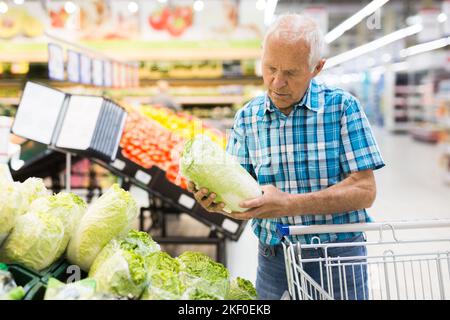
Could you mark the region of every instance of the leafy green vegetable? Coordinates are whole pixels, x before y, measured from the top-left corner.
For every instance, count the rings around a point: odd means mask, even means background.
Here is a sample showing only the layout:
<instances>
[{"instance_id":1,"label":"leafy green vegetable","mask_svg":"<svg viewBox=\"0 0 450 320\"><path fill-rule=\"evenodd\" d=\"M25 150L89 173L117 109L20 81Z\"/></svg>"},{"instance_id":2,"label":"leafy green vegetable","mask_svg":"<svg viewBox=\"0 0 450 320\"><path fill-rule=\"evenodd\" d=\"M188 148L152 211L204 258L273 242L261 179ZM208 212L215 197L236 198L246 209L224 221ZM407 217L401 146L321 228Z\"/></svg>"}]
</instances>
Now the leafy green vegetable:
<instances>
[{"instance_id":1,"label":"leafy green vegetable","mask_svg":"<svg viewBox=\"0 0 450 320\"><path fill-rule=\"evenodd\" d=\"M202 253L198 252L186 251L177 258L180 261L181 267L182 278L187 287L191 287L199 289L201 291L214 296L219 299L223 299L228 294L229 288L229 271L221 264L212 260L210 257Z\"/></svg>"},{"instance_id":2,"label":"leafy green vegetable","mask_svg":"<svg viewBox=\"0 0 450 320\"><path fill-rule=\"evenodd\" d=\"M87 211L82 218L78 227L69 243L67 254L69 261L80 266L83 270L88 271L94 260L106 244L114 238L126 234L130 229L131 224L138 214L138 209L135 201L132 197L130 193L122 189L116 184L115 184L97 200L93 204Z\"/></svg>"},{"instance_id":3,"label":"leafy green vegetable","mask_svg":"<svg viewBox=\"0 0 450 320\"><path fill-rule=\"evenodd\" d=\"M89 272L89 276L97 281L99 291L132 298L138 298L141 294L147 284L147 274L145 258L154 252L160 250L159 245L151 239L148 233L131 230L125 238L117 239L113 239L108 245L104 247L93 263Z\"/></svg>"},{"instance_id":4,"label":"leafy green vegetable","mask_svg":"<svg viewBox=\"0 0 450 320\"><path fill-rule=\"evenodd\" d=\"M74 232L87 208L85 201L78 196L72 193L61 192L56 195L41 197L33 201L29 207L29 211L46 212L58 217L63 223L65 230L64 235L64 239L56 255L59 257L65 251L70 239Z\"/></svg>"},{"instance_id":5,"label":"leafy green vegetable","mask_svg":"<svg viewBox=\"0 0 450 320\"><path fill-rule=\"evenodd\" d=\"M4 299L9 300L20 300L24 297L26 293L23 287L21 286L19 286L15 288L8 292L8 294L3 297L0 297L0 300Z\"/></svg>"},{"instance_id":6,"label":"leafy green vegetable","mask_svg":"<svg viewBox=\"0 0 450 320\"><path fill-rule=\"evenodd\" d=\"M92 298L95 293L96 289L96 284L95 280L87 278L76 282L66 284L54 278L50 278L47 285L47 289L45 293L44 300L88 300Z\"/></svg>"},{"instance_id":7,"label":"leafy green vegetable","mask_svg":"<svg viewBox=\"0 0 450 320\"><path fill-rule=\"evenodd\" d=\"M219 300L219 298L215 295L209 293L203 290L198 288L195 288L189 292L187 296L189 300Z\"/></svg>"},{"instance_id":8,"label":"leafy green vegetable","mask_svg":"<svg viewBox=\"0 0 450 320\"><path fill-rule=\"evenodd\" d=\"M149 274L159 271L168 271L177 274L180 270L180 262L176 259L172 258L168 253L159 251L160 252L155 252L149 255L146 259L146 263Z\"/></svg>"},{"instance_id":9,"label":"leafy green vegetable","mask_svg":"<svg viewBox=\"0 0 450 320\"><path fill-rule=\"evenodd\" d=\"M95 261L88 276L97 281L99 292L109 293L132 298L138 298L141 294L147 284L147 276L144 258L132 251L121 249L114 239L114 245L108 246L103 249L101 253Z\"/></svg>"},{"instance_id":10,"label":"leafy green vegetable","mask_svg":"<svg viewBox=\"0 0 450 320\"><path fill-rule=\"evenodd\" d=\"M19 184L3 180L0 180L0 241L0 246L9 233L15 225L21 203L21 195L19 191Z\"/></svg>"},{"instance_id":11,"label":"leafy green vegetable","mask_svg":"<svg viewBox=\"0 0 450 320\"><path fill-rule=\"evenodd\" d=\"M44 183L42 179L38 178L31 177L26 180L20 184L19 190L21 194L22 198L21 205L17 212L20 214L25 214L29 209L29 207L34 200L40 197L47 195L47 190Z\"/></svg>"},{"instance_id":12,"label":"leafy green vegetable","mask_svg":"<svg viewBox=\"0 0 450 320\"><path fill-rule=\"evenodd\" d=\"M124 239L120 241L120 245L122 249L127 250L132 250L138 254L144 257L160 251L160 247L151 237L147 232L145 232L134 230L130 230L127 235Z\"/></svg>"},{"instance_id":13,"label":"leafy green vegetable","mask_svg":"<svg viewBox=\"0 0 450 320\"><path fill-rule=\"evenodd\" d=\"M180 165L181 173L189 180L194 182L197 188L207 188L209 191L217 194L216 202L224 202L226 211L244 212L246 209L240 208L239 203L248 199L260 197L262 194L261 188L251 175L230 155L225 152L221 147L213 142L209 137L202 135L198 135L186 143L180 161Z\"/></svg>"},{"instance_id":14,"label":"leafy green vegetable","mask_svg":"<svg viewBox=\"0 0 450 320\"><path fill-rule=\"evenodd\" d=\"M232 281L230 286L230 290L226 298L228 300L256 300L257 298L257 292L255 288L252 283L248 280L238 277Z\"/></svg>"},{"instance_id":15,"label":"leafy green vegetable","mask_svg":"<svg viewBox=\"0 0 450 320\"><path fill-rule=\"evenodd\" d=\"M156 270L149 275L149 283L142 296L140 300L180 300L185 290L185 286L179 277L177 273L167 270Z\"/></svg>"},{"instance_id":16,"label":"leafy green vegetable","mask_svg":"<svg viewBox=\"0 0 450 320\"><path fill-rule=\"evenodd\" d=\"M0 300L20 300L24 297L25 293L23 287L17 286L10 272L8 272L8 268L5 264L0 264Z\"/></svg>"},{"instance_id":17,"label":"leafy green vegetable","mask_svg":"<svg viewBox=\"0 0 450 320\"><path fill-rule=\"evenodd\" d=\"M61 220L56 216L44 211L31 211L18 217L14 228L5 242L0 255L0 260L8 261L18 263L30 268L38 271L44 269L52 264L58 258L58 253L63 245L64 239L65 229Z\"/></svg>"}]
</instances>

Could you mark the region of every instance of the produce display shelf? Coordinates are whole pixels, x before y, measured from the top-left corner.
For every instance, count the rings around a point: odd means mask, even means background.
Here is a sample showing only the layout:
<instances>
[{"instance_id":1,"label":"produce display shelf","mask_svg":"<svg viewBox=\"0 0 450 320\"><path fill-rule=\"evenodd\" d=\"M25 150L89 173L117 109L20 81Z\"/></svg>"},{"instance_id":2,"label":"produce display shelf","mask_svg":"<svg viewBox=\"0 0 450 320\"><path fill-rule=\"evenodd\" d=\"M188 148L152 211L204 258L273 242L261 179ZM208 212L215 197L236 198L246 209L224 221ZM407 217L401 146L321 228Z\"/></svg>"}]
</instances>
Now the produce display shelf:
<instances>
[{"instance_id":1,"label":"produce display shelf","mask_svg":"<svg viewBox=\"0 0 450 320\"><path fill-rule=\"evenodd\" d=\"M194 199L192 193L178 186L167 180L165 171L155 166L148 169L142 167L130 160L124 157L119 149L117 159L110 164L98 159L91 159L95 162L117 175L125 179L125 181L134 185L161 199L182 212L186 213L206 225L215 229L232 240L238 240L247 222L232 219L220 214L210 213L203 209Z\"/></svg>"}]
</instances>

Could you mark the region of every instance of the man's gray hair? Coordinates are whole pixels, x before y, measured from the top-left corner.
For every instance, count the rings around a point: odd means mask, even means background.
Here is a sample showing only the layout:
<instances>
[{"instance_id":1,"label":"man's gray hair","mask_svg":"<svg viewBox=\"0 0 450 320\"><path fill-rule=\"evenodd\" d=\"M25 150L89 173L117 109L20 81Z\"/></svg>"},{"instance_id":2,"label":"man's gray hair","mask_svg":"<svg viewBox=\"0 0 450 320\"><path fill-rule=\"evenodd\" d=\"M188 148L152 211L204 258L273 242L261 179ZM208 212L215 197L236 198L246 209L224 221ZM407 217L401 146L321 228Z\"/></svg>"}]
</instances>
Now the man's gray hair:
<instances>
[{"instance_id":1,"label":"man's gray hair","mask_svg":"<svg viewBox=\"0 0 450 320\"><path fill-rule=\"evenodd\" d=\"M294 14L290 13L288 14L284 14L278 17L274 23L270 25L265 35L263 42L263 48L264 50L267 39L271 36L281 39L290 43L295 43L300 40L304 41L310 46L309 63L310 72L313 72L316 66L322 57L324 46L324 36L317 23L312 19L306 16L299 14Z\"/></svg>"}]
</instances>

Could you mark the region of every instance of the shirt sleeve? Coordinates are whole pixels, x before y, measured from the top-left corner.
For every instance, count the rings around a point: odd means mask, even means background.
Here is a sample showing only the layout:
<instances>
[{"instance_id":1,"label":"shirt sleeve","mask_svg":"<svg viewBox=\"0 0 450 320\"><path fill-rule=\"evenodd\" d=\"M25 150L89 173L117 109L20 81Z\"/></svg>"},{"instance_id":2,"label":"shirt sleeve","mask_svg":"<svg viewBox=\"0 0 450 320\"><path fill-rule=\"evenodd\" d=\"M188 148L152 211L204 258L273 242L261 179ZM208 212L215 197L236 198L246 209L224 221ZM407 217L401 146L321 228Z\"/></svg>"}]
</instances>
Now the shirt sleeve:
<instances>
[{"instance_id":1,"label":"shirt sleeve","mask_svg":"<svg viewBox=\"0 0 450 320\"><path fill-rule=\"evenodd\" d=\"M384 167L385 165L368 120L358 101L352 97L344 102L345 109L341 118L340 161L342 171L346 174L353 172L361 171L370 169L375 170Z\"/></svg>"},{"instance_id":2,"label":"shirt sleeve","mask_svg":"<svg viewBox=\"0 0 450 320\"><path fill-rule=\"evenodd\" d=\"M235 157L235 158L256 180L256 175L250 160L248 149L248 138L245 134L245 125L243 119L243 110L238 111L235 117L233 127L229 130L228 135L227 147L226 148L227 153Z\"/></svg>"}]
</instances>

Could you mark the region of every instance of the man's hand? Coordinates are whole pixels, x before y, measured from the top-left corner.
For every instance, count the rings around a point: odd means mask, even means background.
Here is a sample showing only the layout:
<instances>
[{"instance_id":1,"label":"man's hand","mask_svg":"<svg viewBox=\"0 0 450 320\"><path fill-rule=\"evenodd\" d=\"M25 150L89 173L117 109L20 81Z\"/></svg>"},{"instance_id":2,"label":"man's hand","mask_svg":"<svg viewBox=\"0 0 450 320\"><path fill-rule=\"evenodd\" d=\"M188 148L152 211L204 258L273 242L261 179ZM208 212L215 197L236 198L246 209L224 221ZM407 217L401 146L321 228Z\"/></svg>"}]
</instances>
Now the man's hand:
<instances>
[{"instance_id":1,"label":"man's hand","mask_svg":"<svg viewBox=\"0 0 450 320\"><path fill-rule=\"evenodd\" d=\"M203 208L209 212L214 212L218 213L227 214L224 210L225 204L221 202L222 203L215 203L216 195L215 193L210 193L209 195L209 190L205 188L201 188L200 190L197 190L194 183L190 181L188 183L188 190L194 194L195 199Z\"/></svg>"},{"instance_id":2,"label":"man's hand","mask_svg":"<svg viewBox=\"0 0 450 320\"><path fill-rule=\"evenodd\" d=\"M262 185L263 195L264 196L244 201L238 205L241 207L250 209L243 213L232 213L233 218L237 219L246 220L254 218L275 218L283 216L289 215L290 212L291 198L289 194L281 191L272 185L267 185L263 186Z\"/></svg>"},{"instance_id":3,"label":"man's hand","mask_svg":"<svg viewBox=\"0 0 450 320\"><path fill-rule=\"evenodd\" d=\"M216 196L214 193L209 194L209 192L206 188L196 189L194 183L190 182L188 184L188 190L194 194L194 198L198 201L203 208L209 212L219 213L238 220L249 220L253 218L274 218L290 214L289 213L290 197L288 193L283 192L271 185L262 186L263 196L257 198L246 200L239 204L240 207L250 209L244 212L224 212L225 203L214 203Z\"/></svg>"}]
</instances>

